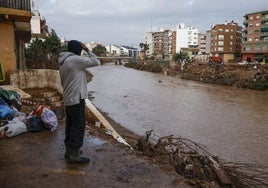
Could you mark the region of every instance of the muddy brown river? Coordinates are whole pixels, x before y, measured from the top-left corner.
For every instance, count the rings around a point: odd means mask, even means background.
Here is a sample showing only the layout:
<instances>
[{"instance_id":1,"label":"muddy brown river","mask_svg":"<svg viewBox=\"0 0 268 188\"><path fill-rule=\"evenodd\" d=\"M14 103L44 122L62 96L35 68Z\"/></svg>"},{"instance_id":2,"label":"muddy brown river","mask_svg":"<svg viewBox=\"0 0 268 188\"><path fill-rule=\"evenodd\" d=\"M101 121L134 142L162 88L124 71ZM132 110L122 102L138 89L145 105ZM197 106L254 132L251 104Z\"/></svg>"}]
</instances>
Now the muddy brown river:
<instances>
[{"instance_id":1,"label":"muddy brown river","mask_svg":"<svg viewBox=\"0 0 268 188\"><path fill-rule=\"evenodd\" d=\"M107 64L103 66L91 68L90 71L94 76L92 82L89 83L89 91L93 92L93 103L117 122L136 133L143 136L147 130L154 130L157 135L164 136L171 134L186 137L207 147L209 151L223 160L231 162L240 162L264 164L268 164L268 91L260 91L245 89L240 89L224 86L201 83L153 73L145 72L111 64Z\"/></svg>"}]
</instances>

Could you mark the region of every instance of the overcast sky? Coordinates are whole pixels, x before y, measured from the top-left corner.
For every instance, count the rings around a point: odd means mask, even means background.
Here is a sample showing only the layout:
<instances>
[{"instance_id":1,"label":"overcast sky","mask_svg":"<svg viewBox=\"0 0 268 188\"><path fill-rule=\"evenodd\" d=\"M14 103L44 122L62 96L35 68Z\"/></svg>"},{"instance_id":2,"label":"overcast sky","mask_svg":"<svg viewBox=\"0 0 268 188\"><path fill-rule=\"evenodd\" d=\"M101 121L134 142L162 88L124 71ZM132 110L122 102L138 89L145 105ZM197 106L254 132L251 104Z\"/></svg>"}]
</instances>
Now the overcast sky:
<instances>
[{"instance_id":1,"label":"overcast sky","mask_svg":"<svg viewBox=\"0 0 268 188\"><path fill-rule=\"evenodd\" d=\"M76 39L86 43L91 42L96 42L105 45L112 44L133 46L138 47L140 42L145 42L145 33L151 31L159 31L160 28L169 29L175 28L178 23L183 23L187 26L197 27L203 33L210 29L211 25L224 23L226 21L235 20L241 27L243 22L245 14L261 11L268 10L268 0L34 0L35 4L35 8L39 10L41 16L45 17L49 28L55 30L59 37L67 38L67 40Z\"/></svg>"}]
</instances>

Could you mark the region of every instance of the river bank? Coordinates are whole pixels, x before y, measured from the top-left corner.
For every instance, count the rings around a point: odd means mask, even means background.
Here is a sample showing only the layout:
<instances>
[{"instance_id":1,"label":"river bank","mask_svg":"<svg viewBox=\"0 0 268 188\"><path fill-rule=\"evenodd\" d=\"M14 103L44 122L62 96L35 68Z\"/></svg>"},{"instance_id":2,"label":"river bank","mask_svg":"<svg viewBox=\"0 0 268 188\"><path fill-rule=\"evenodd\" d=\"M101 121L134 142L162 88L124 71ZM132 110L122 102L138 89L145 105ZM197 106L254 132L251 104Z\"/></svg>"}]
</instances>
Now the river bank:
<instances>
[{"instance_id":1,"label":"river bank","mask_svg":"<svg viewBox=\"0 0 268 188\"><path fill-rule=\"evenodd\" d=\"M193 80L207 83L211 83L215 84L224 85L240 88L246 88L258 90L268 90L268 65L252 64L245 65L231 64L208 64L190 63L183 66L179 64L173 64L172 66L166 67L161 66L161 64L150 63L146 63L142 62L143 63L128 63L124 66L151 72L161 73L165 73L166 75L175 76L185 79Z\"/></svg>"}]
</instances>

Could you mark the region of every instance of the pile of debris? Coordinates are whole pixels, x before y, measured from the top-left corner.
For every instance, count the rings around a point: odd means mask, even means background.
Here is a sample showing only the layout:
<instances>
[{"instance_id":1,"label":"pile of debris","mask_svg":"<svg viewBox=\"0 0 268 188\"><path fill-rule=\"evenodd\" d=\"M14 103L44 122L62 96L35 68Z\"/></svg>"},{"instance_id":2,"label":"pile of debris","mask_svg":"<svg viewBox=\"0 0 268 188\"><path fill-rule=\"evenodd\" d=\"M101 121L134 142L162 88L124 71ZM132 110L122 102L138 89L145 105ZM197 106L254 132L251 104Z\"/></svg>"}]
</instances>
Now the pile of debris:
<instances>
[{"instance_id":1,"label":"pile of debris","mask_svg":"<svg viewBox=\"0 0 268 188\"><path fill-rule=\"evenodd\" d=\"M8 138L13 137L26 132L37 132L45 130L45 129L53 131L57 128L58 124L58 118L55 113L50 107L50 106L38 103L31 102L26 105L22 103L28 102L30 101L21 98L20 94L13 90L7 90L3 88L0 88L0 138Z\"/></svg>"},{"instance_id":2,"label":"pile of debris","mask_svg":"<svg viewBox=\"0 0 268 188\"><path fill-rule=\"evenodd\" d=\"M212 155L205 147L186 138L178 137L174 137L173 135L162 137L155 135L153 131L147 131L145 136L140 139L137 144L137 149L146 155L152 157L158 164L166 169L174 168L176 172L188 179L188 183L189 183L195 186L206 187L267 187L267 172L268 166L262 166L244 165L244 171L241 170L242 165L234 164L222 165L217 158Z\"/></svg>"}]
</instances>

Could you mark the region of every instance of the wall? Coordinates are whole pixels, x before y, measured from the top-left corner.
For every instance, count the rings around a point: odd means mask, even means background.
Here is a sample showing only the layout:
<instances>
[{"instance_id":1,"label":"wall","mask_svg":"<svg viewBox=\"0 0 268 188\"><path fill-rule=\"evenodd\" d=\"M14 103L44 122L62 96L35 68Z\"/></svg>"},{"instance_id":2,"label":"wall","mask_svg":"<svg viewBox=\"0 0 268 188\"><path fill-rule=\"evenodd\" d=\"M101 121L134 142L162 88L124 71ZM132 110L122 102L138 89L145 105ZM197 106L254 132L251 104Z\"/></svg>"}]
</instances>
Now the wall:
<instances>
[{"instance_id":1,"label":"wall","mask_svg":"<svg viewBox=\"0 0 268 188\"><path fill-rule=\"evenodd\" d=\"M26 70L13 70L10 74L10 84L21 89L43 88L48 88L55 89L60 93L62 93L62 87L61 87L59 71L55 70L45 69L28 69Z\"/></svg>"},{"instance_id":2,"label":"wall","mask_svg":"<svg viewBox=\"0 0 268 188\"><path fill-rule=\"evenodd\" d=\"M0 39L0 62L2 62L6 74L6 78L7 80L9 70L16 69L16 58L14 46L15 44L15 39L14 34L13 25L8 23L0 23L0 32L1 30Z\"/></svg>"}]
</instances>

